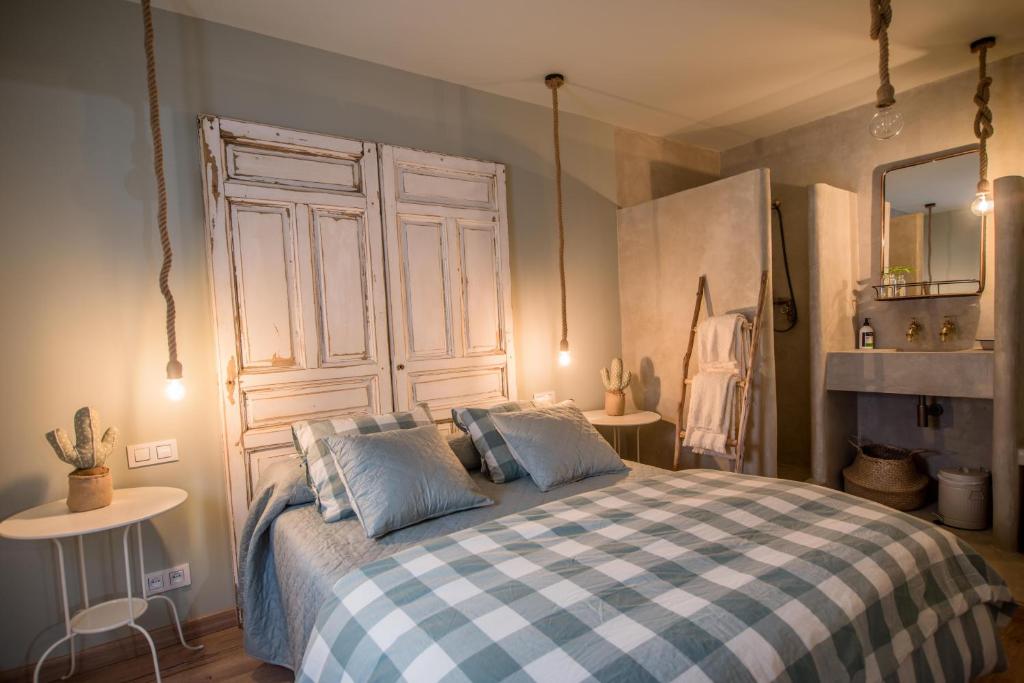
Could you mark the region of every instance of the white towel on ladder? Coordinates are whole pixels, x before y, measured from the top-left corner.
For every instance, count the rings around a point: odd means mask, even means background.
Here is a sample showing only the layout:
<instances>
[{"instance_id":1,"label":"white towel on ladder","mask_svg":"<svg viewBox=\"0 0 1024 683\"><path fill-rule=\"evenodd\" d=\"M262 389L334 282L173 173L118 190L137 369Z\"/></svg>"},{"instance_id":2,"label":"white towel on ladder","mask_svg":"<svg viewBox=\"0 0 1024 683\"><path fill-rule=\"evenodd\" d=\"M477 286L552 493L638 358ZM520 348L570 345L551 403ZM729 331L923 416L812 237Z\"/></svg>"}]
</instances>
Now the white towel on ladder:
<instances>
[{"instance_id":1,"label":"white towel on ladder","mask_svg":"<svg viewBox=\"0 0 1024 683\"><path fill-rule=\"evenodd\" d=\"M737 382L746 374L749 334L746 328L746 318L738 313L711 317L699 324L697 331L698 372L692 381L685 436L682 444L698 453L727 454L727 443L734 426Z\"/></svg>"}]
</instances>

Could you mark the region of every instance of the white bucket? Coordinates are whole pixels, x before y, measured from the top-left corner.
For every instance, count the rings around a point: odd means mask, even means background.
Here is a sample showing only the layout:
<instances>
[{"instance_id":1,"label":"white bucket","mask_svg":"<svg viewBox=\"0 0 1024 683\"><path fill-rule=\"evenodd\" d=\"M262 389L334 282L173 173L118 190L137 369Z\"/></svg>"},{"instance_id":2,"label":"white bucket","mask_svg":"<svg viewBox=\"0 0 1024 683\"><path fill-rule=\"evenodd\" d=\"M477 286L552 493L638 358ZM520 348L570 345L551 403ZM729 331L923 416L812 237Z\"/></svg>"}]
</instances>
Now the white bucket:
<instances>
[{"instance_id":1,"label":"white bucket","mask_svg":"<svg viewBox=\"0 0 1024 683\"><path fill-rule=\"evenodd\" d=\"M987 529L990 523L990 473L983 468L972 468L960 467L941 469L938 474L939 485L938 498L938 514L944 524L961 529L974 530Z\"/></svg>"}]
</instances>

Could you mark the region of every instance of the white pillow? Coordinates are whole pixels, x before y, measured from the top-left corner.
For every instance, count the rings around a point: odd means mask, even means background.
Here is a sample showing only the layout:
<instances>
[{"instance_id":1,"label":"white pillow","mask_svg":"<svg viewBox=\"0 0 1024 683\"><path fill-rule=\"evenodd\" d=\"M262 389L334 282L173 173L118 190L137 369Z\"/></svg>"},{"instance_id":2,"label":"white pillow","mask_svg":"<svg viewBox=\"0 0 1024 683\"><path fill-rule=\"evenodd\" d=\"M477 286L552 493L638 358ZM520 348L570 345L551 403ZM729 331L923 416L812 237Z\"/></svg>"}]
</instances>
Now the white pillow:
<instances>
[{"instance_id":1,"label":"white pillow","mask_svg":"<svg viewBox=\"0 0 1024 683\"><path fill-rule=\"evenodd\" d=\"M491 414L491 419L507 445L517 463L526 471L537 486L543 491L593 476L629 470L618 455L589 422L578 408L571 404L554 406L527 411Z\"/></svg>"}]
</instances>

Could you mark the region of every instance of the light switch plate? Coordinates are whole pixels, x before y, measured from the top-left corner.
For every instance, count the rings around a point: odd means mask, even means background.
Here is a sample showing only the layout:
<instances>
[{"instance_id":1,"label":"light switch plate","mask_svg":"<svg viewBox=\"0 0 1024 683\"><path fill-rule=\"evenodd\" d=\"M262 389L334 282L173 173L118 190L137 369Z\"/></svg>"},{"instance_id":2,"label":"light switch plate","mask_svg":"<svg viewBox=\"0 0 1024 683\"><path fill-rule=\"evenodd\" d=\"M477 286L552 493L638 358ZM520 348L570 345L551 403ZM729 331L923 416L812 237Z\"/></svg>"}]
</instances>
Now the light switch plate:
<instances>
[{"instance_id":1,"label":"light switch plate","mask_svg":"<svg viewBox=\"0 0 1024 683\"><path fill-rule=\"evenodd\" d=\"M126 449L129 468L143 467L179 461L177 445L175 438L167 440L128 445Z\"/></svg>"},{"instance_id":2,"label":"light switch plate","mask_svg":"<svg viewBox=\"0 0 1024 683\"><path fill-rule=\"evenodd\" d=\"M533 399L536 403L545 404L555 403L556 394L554 390L547 390L549 391L538 392L533 395Z\"/></svg>"}]
</instances>

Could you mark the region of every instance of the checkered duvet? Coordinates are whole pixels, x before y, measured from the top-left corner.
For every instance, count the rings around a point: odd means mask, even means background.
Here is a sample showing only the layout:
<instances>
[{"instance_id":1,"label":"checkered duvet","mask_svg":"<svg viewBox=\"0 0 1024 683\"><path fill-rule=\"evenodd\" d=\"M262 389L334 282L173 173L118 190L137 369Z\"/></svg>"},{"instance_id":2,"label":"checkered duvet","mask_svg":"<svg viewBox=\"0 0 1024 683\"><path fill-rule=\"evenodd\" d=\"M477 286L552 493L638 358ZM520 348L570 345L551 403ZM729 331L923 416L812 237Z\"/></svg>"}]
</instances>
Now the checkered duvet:
<instances>
[{"instance_id":1,"label":"checkered duvet","mask_svg":"<svg viewBox=\"0 0 1024 683\"><path fill-rule=\"evenodd\" d=\"M988 666L1003 659L989 613L1002 625L1014 609L1007 586L972 549L934 525L857 498L805 484L700 469L634 481L568 498L443 537L360 568L339 580L316 621L297 681L465 681L542 680L569 683L582 680L827 681L900 679L908 673L923 681L938 673L949 680L966 680L977 674L985 656L959 658L954 649L987 650Z\"/></svg>"}]
</instances>

